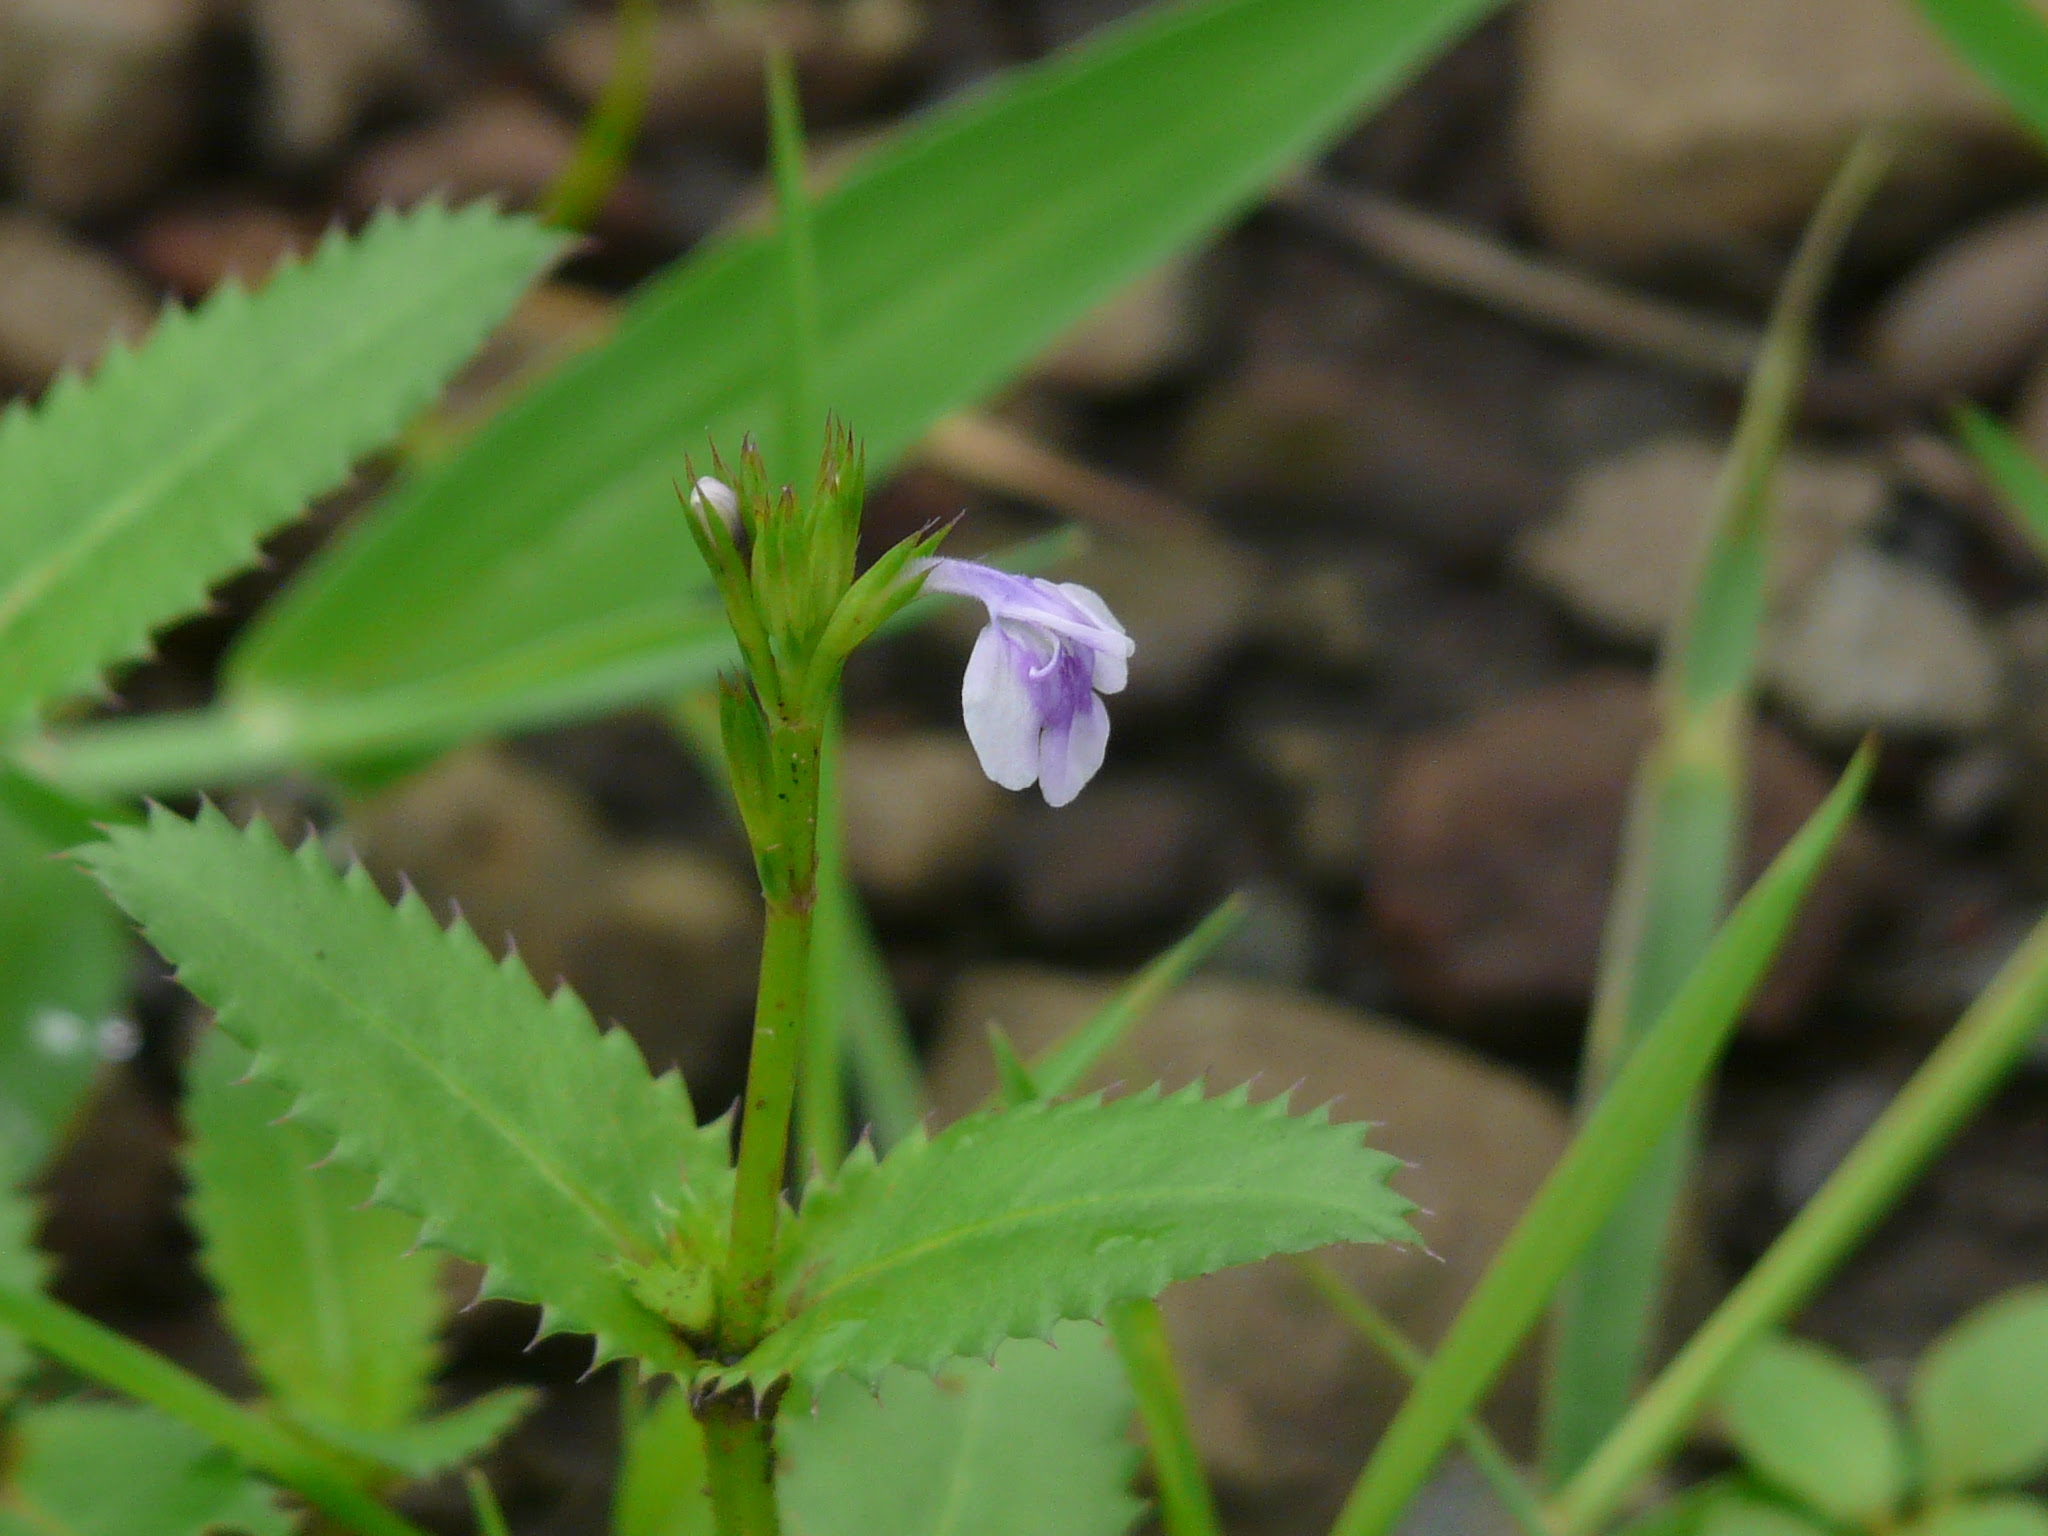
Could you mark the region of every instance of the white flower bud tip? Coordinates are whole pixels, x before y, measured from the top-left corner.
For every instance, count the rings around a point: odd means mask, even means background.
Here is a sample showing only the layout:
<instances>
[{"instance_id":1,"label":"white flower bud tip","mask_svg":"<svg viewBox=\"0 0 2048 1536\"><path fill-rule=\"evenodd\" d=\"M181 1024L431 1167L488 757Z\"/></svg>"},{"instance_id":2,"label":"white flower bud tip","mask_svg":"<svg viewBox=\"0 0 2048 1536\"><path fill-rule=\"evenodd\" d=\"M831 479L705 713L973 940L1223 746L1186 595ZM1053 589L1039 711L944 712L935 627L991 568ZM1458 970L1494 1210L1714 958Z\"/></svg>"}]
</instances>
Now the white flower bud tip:
<instances>
[{"instance_id":1,"label":"white flower bud tip","mask_svg":"<svg viewBox=\"0 0 2048 1536\"><path fill-rule=\"evenodd\" d=\"M702 514L708 511L715 513L736 540L741 536L742 529L737 496L734 490L721 480L709 476L696 479L691 492L692 509Z\"/></svg>"}]
</instances>

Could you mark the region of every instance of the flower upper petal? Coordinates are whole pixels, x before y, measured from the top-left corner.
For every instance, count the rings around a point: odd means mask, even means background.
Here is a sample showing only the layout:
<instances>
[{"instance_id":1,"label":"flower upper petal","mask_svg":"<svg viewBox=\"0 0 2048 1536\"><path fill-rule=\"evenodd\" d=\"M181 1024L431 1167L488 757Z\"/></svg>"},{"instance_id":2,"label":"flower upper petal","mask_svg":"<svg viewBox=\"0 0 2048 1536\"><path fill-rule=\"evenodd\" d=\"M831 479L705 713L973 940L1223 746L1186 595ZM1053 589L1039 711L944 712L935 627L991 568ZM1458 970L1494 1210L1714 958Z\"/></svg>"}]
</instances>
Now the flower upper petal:
<instances>
[{"instance_id":1,"label":"flower upper petal","mask_svg":"<svg viewBox=\"0 0 2048 1536\"><path fill-rule=\"evenodd\" d=\"M1090 644L1094 654L1093 687L1101 693L1112 694L1124 690L1128 679L1128 657L1134 653L1135 647L1123 625L1115 617L1101 597L1091 589L1076 583L1059 583L1056 589L1108 634L1123 638L1122 648L1107 644Z\"/></svg>"},{"instance_id":2,"label":"flower upper petal","mask_svg":"<svg viewBox=\"0 0 2048 1536\"><path fill-rule=\"evenodd\" d=\"M1085 703L1063 727L1048 725L1040 745L1040 786L1047 805L1057 808L1070 803L1100 768L1105 758L1109 732L1109 717L1101 699L1090 692Z\"/></svg>"},{"instance_id":3,"label":"flower upper petal","mask_svg":"<svg viewBox=\"0 0 2048 1536\"><path fill-rule=\"evenodd\" d=\"M962 698L965 727L985 774L996 783L1013 791L1027 788L1039 777L1040 743L1044 722L1026 678L1035 658L993 622L978 636L963 679Z\"/></svg>"}]
</instances>

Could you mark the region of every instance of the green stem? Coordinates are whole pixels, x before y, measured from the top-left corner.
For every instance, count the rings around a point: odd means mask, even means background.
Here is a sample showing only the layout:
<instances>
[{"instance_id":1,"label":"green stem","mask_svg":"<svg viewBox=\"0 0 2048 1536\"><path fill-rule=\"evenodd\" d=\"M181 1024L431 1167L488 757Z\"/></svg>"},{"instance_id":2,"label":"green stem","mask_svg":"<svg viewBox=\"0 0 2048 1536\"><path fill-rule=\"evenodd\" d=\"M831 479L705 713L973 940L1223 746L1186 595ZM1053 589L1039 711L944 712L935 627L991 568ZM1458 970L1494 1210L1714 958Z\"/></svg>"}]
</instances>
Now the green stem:
<instances>
[{"instance_id":1,"label":"green stem","mask_svg":"<svg viewBox=\"0 0 2048 1536\"><path fill-rule=\"evenodd\" d=\"M772 1417L764 1412L757 1416L751 1399L745 1392L728 1394L706 1404L700 1415L705 1434L709 1490L719 1536L780 1536L779 1510L776 1499Z\"/></svg>"},{"instance_id":2,"label":"green stem","mask_svg":"<svg viewBox=\"0 0 2048 1536\"><path fill-rule=\"evenodd\" d=\"M807 994L812 913L808 901L804 905L770 902L763 943L760 986L749 1069L727 1267L728 1286L720 1321L721 1344L735 1357L759 1342L772 1302L774 1252Z\"/></svg>"},{"instance_id":3,"label":"green stem","mask_svg":"<svg viewBox=\"0 0 2048 1536\"><path fill-rule=\"evenodd\" d=\"M465 1475L465 1481L480 1536L511 1536L509 1524L486 1474L479 1468L470 1468Z\"/></svg>"},{"instance_id":4,"label":"green stem","mask_svg":"<svg viewBox=\"0 0 2048 1536\"><path fill-rule=\"evenodd\" d=\"M1214 1500L1193 1436L1161 1312L1156 1302L1148 1298L1120 1303L1112 1308L1106 1321L1136 1396L1151 1455L1165 1536L1219 1536L1221 1528Z\"/></svg>"},{"instance_id":5,"label":"green stem","mask_svg":"<svg viewBox=\"0 0 2048 1536\"><path fill-rule=\"evenodd\" d=\"M1411 1381L1422 1374L1428 1359L1403 1331L1342 1278L1327 1262L1312 1254L1296 1257L1296 1266L1318 1294ZM1506 1509L1529 1536L1554 1536L1541 1503L1516 1465L1481 1420L1468 1415L1457 1432L1461 1444Z\"/></svg>"},{"instance_id":6,"label":"green stem","mask_svg":"<svg viewBox=\"0 0 2048 1536\"><path fill-rule=\"evenodd\" d=\"M309 1445L224 1396L181 1367L44 1295L0 1286L0 1322L49 1355L97 1381L156 1408L214 1441L255 1471L296 1492L337 1523L364 1536L425 1536L419 1529L380 1503Z\"/></svg>"},{"instance_id":7,"label":"green stem","mask_svg":"<svg viewBox=\"0 0 2048 1536\"><path fill-rule=\"evenodd\" d=\"M2048 1015L2048 921L2042 922L1842 1164L1550 1506L1551 1524L1566 1536L1586 1536L1610 1518L1639 1481L1677 1445L1733 1357L1764 1330L1785 1321L1806 1302L2025 1054Z\"/></svg>"},{"instance_id":8,"label":"green stem","mask_svg":"<svg viewBox=\"0 0 2048 1536\"><path fill-rule=\"evenodd\" d=\"M841 730L836 718L827 730L820 762L817 890L810 958L810 985L796 1113L799 1178L812 1165L830 1174L846 1155L849 1139L843 1071L843 1027L851 999L847 978L854 897L848 883L843 812L838 769Z\"/></svg>"}]
</instances>

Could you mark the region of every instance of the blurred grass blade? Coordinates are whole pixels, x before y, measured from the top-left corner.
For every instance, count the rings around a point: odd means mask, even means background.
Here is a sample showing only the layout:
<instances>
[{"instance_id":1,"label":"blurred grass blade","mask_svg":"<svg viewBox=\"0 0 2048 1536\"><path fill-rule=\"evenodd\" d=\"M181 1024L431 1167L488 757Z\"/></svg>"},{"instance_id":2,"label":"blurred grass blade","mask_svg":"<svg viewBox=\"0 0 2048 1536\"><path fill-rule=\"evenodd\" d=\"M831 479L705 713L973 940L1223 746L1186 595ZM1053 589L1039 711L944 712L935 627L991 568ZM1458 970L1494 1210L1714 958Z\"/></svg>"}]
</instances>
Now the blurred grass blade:
<instances>
[{"instance_id":1,"label":"blurred grass blade","mask_svg":"<svg viewBox=\"0 0 2048 1536\"><path fill-rule=\"evenodd\" d=\"M1674 620L1659 660L1657 736L1638 770L1601 957L1581 1076L1580 1113L1587 1111L1705 953L1728 902L1742 838L1749 722L1766 600L1776 472L1807 368L1817 310L1847 235L1891 163L1888 142L1866 134L1846 156L1809 226L1777 302L1722 470L1688 601ZM1545 1471L1554 1486L1575 1471L1625 1411L1656 1333L1671 1221L1692 1160L1697 1127L1687 1115L1658 1149L1559 1293L1541 1424Z\"/></svg>"},{"instance_id":2,"label":"blurred grass blade","mask_svg":"<svg viewBox=\"0 0 2048 1536\"><path fill-rule=\"evenodd\" d=\"M1830 796L1740 903L1677 996L1619 1071L1463 1305L1444 1340L1366 1466L1334 1527L1333 1536L1386 1536L1538 1318L1561 1279L1626 1192L1644 1163L1678 1120L1721 1052L1867 785L1875 749L1864 747Z\"/></svg>"},{"instance_id":3,"label":"blurred grass blade","mask_svg":"<svg viewBox=\"0 0 2048 1536\"><path fill-rule=\"evenodd\" d=\"M574 157L546 193L538 213L545 222L562 230L584 232L602 213L626 170L643 122L652 79L657 0L620 0L619 41L611 72L579 135Z\"/></svg>"},{"instance_id":4,"label":"blurred grass blade","mask_svg":"<svg viewBox=\"0 0 2048 1536\"><path fill-rule=\"evenodd\" d=\"M358 1536L426 1536L420 1529L385 1507L306 1441L222 1395L189 1371L56 1301L30 1291L0 1283L0 1325L15 1330L37 1348L97 1382L154 1407L225 1448L249 1468L302 1495L310 1504Z\"/></svg>"},{"instance_id":5,"label":"blurred grass blade","mask_svg":"<svg viewBox=\"0 0 2048 1536\"><path fill-rule=\"evenodd\" d=\"M1161 1526L1166 1536L1220 1536L1221 1525L1214 1498L1194 1437L1158 1301L1147 1298L1119 1303L1111 1309L1106 1320L1119 1357L1135 1394L1152 1462Z\"/></svg>"},{"instance_id":6,"label":"blurred grass blade","mask_svg":"<svg viewBox=\"0 0 2048 1536\"><path fill-rule=\"evenodd\" d=\"M926 116L815 207L822 344L821 399L849 414L879 479L940 418L993 392L1075 322L1159 261L1217 230L1289 165L1328 139L1496 5L1497 0L1192 0L1147 12ZM348 755L336 719L314 722L310 704L431 688L445 704L531 676L533 704L552 720L678 692L673 637L702 606L703 577L674 502L682 451L709 435L726 445L776 419L781 302L775 237L739 232L696 253L635 300L614 338L523 397L449 459L425 469L329 550L243 641L226 672L229 703L302 748ZM368 714L389 747L392 719Z\"/></svg>"},{"instance_id":7,"label":"blurred grass blade","mask_svg":"<svg viewBox=\"0 0 2048 1536\"><path fill-rule=\"evenodd\" d=\"M2044 559L2048 559L2048 472L2023 443L1980 407L1965 403L1956 413L1956 428L1976 462L2011 513L2018 528Z\"/></svg>"},{"instance_id":8,"label":"blurred grass blade","mask_svg":"<svg viewBox=\"0 0 2048 1536\"><path fill-rule=\"evenodd\" d=\"M1030 1071L1041 1095L1050 1098L1073 1092L1096 1066L1134 1027L1206 960L1243 921L1249 906L1241 894L1232 894L1177 943L1153 959L1102 1008L1033 1064Z\"/></svg>"},{"instance_id":9,"label":"blurred grass blade","mask_svg":"<svg viewBox=\"0 0 2048 1536\"><path fill-rule=\"evenodd\" d=\"M1916 0L1922 13L1976 74L1989 82L2043 143L2048 143L2048 22L2029 0Z\"/></svg>"},{"instance_id":10,"label":"blurred grass blade","mask_svg":"<svg viewBox=\"0 0 2048 1536\"><path fill-rule=\"evenodd\" d=\"M1816 1292L1860 1241L1891 1209L1944 1145L2023 1059L2048 1018L2048 920L2042 922L1787 1229L1645 1393L1611 1437L1551 1503L1552 1526L1566 1536L1589 1536L1608 1522L1645 1476L1675 1449L1733 1358L1763 1331L1788 1321Z\"/></svg>"},{"instance_id":11,"label":"blurred grass blade","mask_svg":"<svg viewBox=\"0 0 2048 1536\"><path fill-rule=\"evenodd\" d=\"M1293 1262L1312 1288L1371 1345L1412 1381L1421 1375L1428 1359L1398 1327L1349 1284L1320 1255L1298 1255ZM1541 1503L1515 1464L1476 1414L1465 1417L1458 1430L1459 1442L1505 1508L1529 1536L1552 1536Z\"/></svg>"},{"instance_id":12,"label":"blurred grass blade","mask_svg":"<svg viewBox=\"0 0 2048 1536\"><path fill-rule=\"evenodd\" d=\"M819 398L822 349L818 262L811 195L807 180L805 143L795 68L786 46L774 45L766 58L772 171L777 207L777 237L781 262L783 325L782 431L778 456L783 479L798 480L809 446L821 433L823 409Z\"/></svg>"}]
</instances>

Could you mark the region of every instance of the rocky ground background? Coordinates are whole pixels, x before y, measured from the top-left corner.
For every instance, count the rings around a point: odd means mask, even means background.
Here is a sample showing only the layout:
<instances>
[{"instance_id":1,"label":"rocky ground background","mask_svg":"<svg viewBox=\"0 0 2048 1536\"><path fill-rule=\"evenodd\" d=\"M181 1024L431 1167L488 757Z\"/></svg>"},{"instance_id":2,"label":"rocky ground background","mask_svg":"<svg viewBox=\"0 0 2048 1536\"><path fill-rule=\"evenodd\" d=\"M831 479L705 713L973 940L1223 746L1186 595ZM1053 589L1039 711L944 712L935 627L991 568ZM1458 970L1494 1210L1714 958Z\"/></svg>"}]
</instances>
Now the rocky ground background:
<instances>
[{"instance_id":1,"label":"rocky ground background","mask_svg":"<svg viewBox=\"0 0 2048 1536\"><path fill-rule=\"evenodd\" d=\"M1679 1312L1694 1318L1800 1205L2034 918L2048 879L2048 574L1943 437L1946 403L1975 395L2048 454L2048 204L2039 157L1895 0L1529 0L1470 39L1285 195L1085 326L974 428L949 434L875 498L878 538L967 507L963 542L988 545L1078 515L1097 531L1071 576L1100 588L1140 642L1103 778L1063 813L987 785L957 725L957 671L971 626L895 640L853 673L846 772L853 860L946 1106L968 1104L987 1080L983 1021L1041 1041L1233 887L1250 892L1252 917L1204 979L1143 1030L1111 1076L1304 1081L1409 1159L1437 1256L1364 1254L1354 1273L1421 1335L1440 1329L1557 1147L1629 772L1647 732L1647 673L1732 417L1741 362L1795 232L1855 123L1905 112L1920 131L1845 275L1791 463L1753 777L1753 866L1805 817L1861 732L1885 733L1881 788L1750 1020L1724 1079L1682 1265ZM24 395L233 274L251 282L330 223L438 192L531 205L565 164L616 43L610 7L563 0L0 0L0 375ZM347 836L382 875L405 874L633 1030L656 1065L681 1062L703 1106L737 1090L757 919L743 850L688 756L652 715L464 751L348 818ZM762 9L664 11L647 136L585 254L521 312L449 407L482 410L493 382L600 335L616 294L759 201L761 36L771 28L797 50L822 158L850 153L902 113L1132 9L1116 0L772 0ZM1312 1532L1397 1399L1398 1386L1282 1266L1186 1286L1169 1301L1203 1442L1247 1531ZM155 968L137 957L142 1053L110 1078L53 1180L48 1232L66 1295L231 1383L239 1378L178 1217L176 1065L195 1018ZM2048 1271L2048 1052L1961 1141L1802 1323L1884 1369L1975 1302ZM601 1530L615 1395L569 1343L521 1354L531 1320L490 1307L456 1324L450 1393L513 1376L550 1383L549 1403L491 1467L525 1533ZM119 690L130 711L200 703L234 626L376 487L374 467ZM1516 253L1623 284L1545 321L1515 297ZM1453 1472L1417 1528L1482 1529L1486 1515ZM1495 1404L1503 1431L1526 1441L1534 1387L1525 1368ZM285 784L250 798L289 816L318 794ZM423 1495L422 1517L463 1529L453 1489Z\"/></svg>"}]
</instances>

